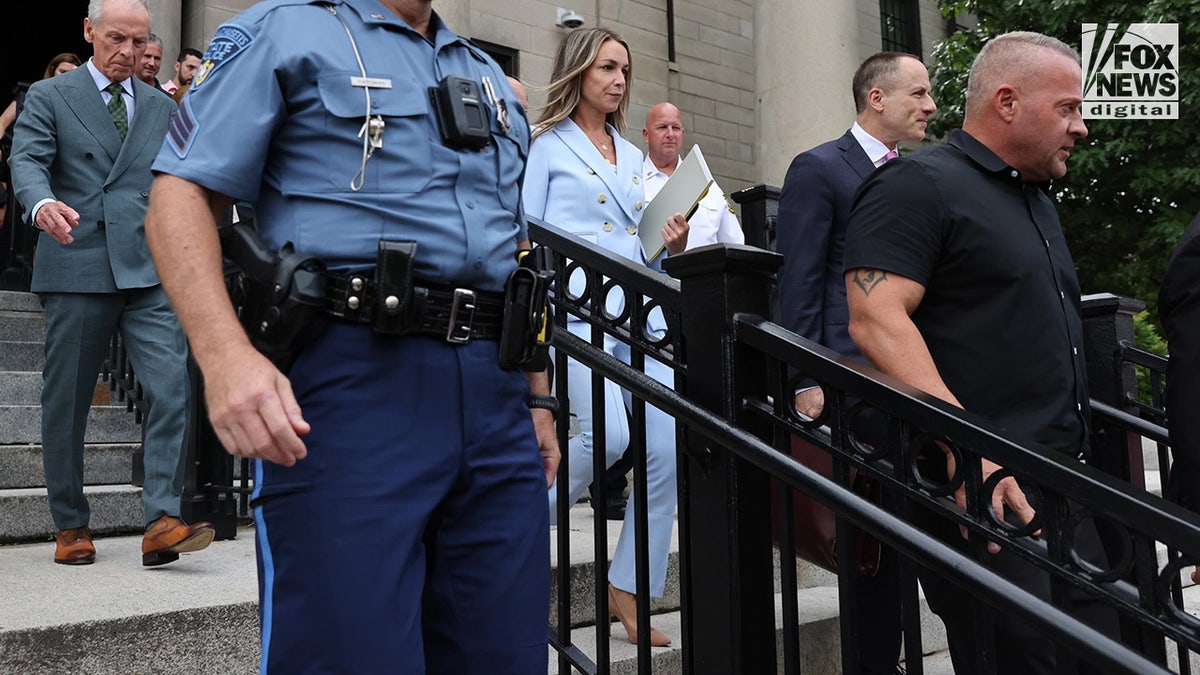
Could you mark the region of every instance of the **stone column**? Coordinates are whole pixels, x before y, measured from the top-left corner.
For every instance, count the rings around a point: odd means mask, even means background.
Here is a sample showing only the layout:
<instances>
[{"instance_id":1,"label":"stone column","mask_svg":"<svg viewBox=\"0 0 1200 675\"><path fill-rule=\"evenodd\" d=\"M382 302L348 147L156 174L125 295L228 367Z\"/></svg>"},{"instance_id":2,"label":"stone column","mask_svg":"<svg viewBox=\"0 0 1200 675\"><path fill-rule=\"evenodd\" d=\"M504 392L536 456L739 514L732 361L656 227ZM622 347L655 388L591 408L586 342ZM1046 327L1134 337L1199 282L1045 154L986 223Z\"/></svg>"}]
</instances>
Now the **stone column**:
<instances>
[{"instance_id":1,"label":"stone column","mask_svg":"<svg viewBox=\"0 0 1200 675\"><path fill-rule=\"evenodd\" d=\"M763 182L780 186L792 157L817 144L839 136L850 126L855 116L850 87L853 74L859 62L860 40L857 2L780 2L776 0L757 0L755 9L756 91L758 118L757 149L759 176Z\"/></svg>"},{"instance_id":2,"label":"stone column","mask_svg":"<svg viewBox=\"0 0 1200 675\"><path fill-rule=\"evenodd\" d=\"M471 0L438 0L434 3L433 8L449 28L459 35L468 36L472 35L470 14Z\"/></svg>"},{"instance_id":3,"label":"stone column","mask_svg":"<svg viewBox=\"0 0 1200 675\"><path fill-rule=\"evenodd\" d=\"M151 14L151 31L160 37L164 43L163 61L158 76L159 82L165 82L173 77L173 64L181 48L182 22L182 3L177 0L149 0L148 4Z\"/></svg>"}]
</instances>

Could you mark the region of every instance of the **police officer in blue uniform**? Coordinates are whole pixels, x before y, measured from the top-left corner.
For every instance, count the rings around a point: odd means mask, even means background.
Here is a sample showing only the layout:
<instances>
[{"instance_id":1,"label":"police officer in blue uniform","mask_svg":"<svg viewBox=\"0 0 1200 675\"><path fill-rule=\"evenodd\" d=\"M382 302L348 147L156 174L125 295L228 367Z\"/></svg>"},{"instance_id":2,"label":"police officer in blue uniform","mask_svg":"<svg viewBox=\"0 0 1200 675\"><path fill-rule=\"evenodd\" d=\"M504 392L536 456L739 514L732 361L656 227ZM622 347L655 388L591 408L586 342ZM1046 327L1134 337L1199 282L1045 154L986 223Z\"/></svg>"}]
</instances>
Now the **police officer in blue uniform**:
<instances>
[{"instance_id":1,"label":"police officer in blue uniform","mask_svg":"<svg viewBox=\"0 0 1200 675\"><path fill-rule=\"evenodd\" d=\"M210 417L221 441L232 454L255 458L254 497L259 574L263 672L545 673L549 572L546 494L559 460L546 374L500 368L497 341L501 296L526 236L519 186L530 128L503 73L488 56L444 25L427 0L266 0L218 29L156 161L147 235L169 297L177 308L204 376ZM329 326L297 356L286 376L252 346L227 297L216 222L233 201L253 202L260 235L272 249L289 243L328 267ZM381 318L398 303L425 318L395 332ZM391 294L381 279L406 290Z\"/></svg>"}]
</instances>

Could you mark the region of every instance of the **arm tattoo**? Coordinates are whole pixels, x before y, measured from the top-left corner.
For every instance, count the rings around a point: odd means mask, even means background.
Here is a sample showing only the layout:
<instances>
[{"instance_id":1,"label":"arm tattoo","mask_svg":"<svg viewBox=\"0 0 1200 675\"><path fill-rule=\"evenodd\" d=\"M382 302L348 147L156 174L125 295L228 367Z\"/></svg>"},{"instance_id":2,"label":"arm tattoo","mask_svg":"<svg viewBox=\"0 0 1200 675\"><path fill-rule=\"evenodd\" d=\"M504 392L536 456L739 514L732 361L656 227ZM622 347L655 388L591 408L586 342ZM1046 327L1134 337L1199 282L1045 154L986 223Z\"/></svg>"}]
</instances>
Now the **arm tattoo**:
<instances>
[{"instance_id":1,"label":"arm tattoo","mask_svg":"<svg viewBox=\"0 0 1200 675\"><path fill-rule=\"evenodd\" d=\"M853 281L863 292L864 296L868 296L878 285L887 280L887 273L881 270L860 268L855 270L854 274Z\"/></svg>"}]
</instances>

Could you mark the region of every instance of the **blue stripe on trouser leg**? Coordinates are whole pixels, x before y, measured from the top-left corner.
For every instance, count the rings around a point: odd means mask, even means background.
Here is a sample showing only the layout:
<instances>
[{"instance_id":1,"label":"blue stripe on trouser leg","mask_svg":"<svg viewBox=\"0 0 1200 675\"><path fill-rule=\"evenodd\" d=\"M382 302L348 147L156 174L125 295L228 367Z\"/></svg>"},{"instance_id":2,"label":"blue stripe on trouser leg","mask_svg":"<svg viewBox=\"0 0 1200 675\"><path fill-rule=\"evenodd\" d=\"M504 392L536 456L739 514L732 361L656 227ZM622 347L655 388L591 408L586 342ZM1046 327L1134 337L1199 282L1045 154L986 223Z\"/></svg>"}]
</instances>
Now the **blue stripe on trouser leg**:
<instances>
[{"instance_id":1,"label":"blue stripe on trouser leg","mask_svg":"<svg viewBox=\"0 0 1200 675\"><path fill-rule=\"evenodd\" d=\"M275 673L342 672L434 673L463 672L531 673L545 671L549 568L543 473L524 396L528 389L523 375L498 369L495 342L476 342L459 348L428 338L380 339L364 328L335 324L296 362L290 377L311 432L305 439L310 455L292 468L265 464L259 506L266 539L259 549L271 551L273 578L262 605L271 609L270 634L264 634L265 671Z\"/></svg>"}]
</instances>

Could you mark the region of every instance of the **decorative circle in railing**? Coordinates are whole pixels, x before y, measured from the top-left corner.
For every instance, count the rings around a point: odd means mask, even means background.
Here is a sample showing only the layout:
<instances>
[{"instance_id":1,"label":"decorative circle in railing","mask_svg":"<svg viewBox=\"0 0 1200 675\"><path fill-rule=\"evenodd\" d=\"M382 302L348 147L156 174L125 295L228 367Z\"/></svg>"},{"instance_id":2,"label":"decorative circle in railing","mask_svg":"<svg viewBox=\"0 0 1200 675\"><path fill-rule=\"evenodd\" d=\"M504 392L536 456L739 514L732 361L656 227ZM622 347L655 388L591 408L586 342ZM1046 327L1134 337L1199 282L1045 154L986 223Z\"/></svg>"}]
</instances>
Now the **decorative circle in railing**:
<instances>
[{"instance_id":1,"label":"decorative circle in railing","mask_svg":"<svg viewBox=\"0 0 1200 675\"><path fill-rule=\"evenodd\" d=\"M631 304L628 300L628 292L616 279L608 278L601 286L599 295L603 300L597 313L596 303L593 303L593 312L599 315L607 322L614 326L618 326L626 323L630 315ZM609 308L615 305L618 309L615 313Z\"/></svg>"},{"instance_id":2,"label":"decorative circle in railing","mask_svg":"<svg viewBox=\"0 0 1200 675\"><path fill-rule=\"evenodd\" d=\"M947 478L943 483L933 480L922 472L921 465L924 455L932 456L933 461L943 461L945 452L949 451L954 457L956 466L962 466L963 456L961 450L946 438L923 432L913 440L910 446L909 471L919 486L934 497L942 497L952 495L963 483L962 472L956 472L955 476Z\"/></svg>"},{"instance_id":3,"label":"decorative circle in railing","mask_svg":"<svg viewBox=\"0 0 1200 675\"><path fill-rule=\"evenodd\" d=\"M796 372L788 379L783 399L792 402L784 407L788 410L788 418L806 430L818 428L826 424L832 406L828 404L831 399L830 392L823 384L817 383L817 386L821 388L826 404L815 418L806 415L795 408L795 392L800 386L801 381L811 379L805 372Z\"/></svg>"},{"instance_id":4,"label":"decorative circle in railing","mask_svg":"<svg viewBox=\"0 0 1200 675\"><path fill-rule=\"evenodd\" d=\"M566 283L559 282L555 283L555 291L560 293L563 301L568 304L577 307L582 307L590 298L595 273L576 261L567 259L562 275L559 279L567 279Z\"/></svg>"},{"instance_id":5,"label":"decorative circle in railing","mask_svg":"<svg viewBox=\"0 0 1200 675\"><path fill-rule=\"evenodd\" d=\"M846 431L849 444L856 453L868 461L875 461L890 455L892 449L887 441L887 418L885 413L864 400L860 400L848 408L846 419Z\"/></svg>"},{"instance_id":6,"label":"decorative circle in railing","mask_svg":"<svg viewBox=\"0 0 1200 675\"><path fill-rule=\"evenodd\" d=\"M1127 576L1134 566L1134 544L1132 536L1127 528L1112 520L1100 517L1085 508L1072 513L1065 526L1063 541L1067 544L1070 562L1073 568L1096 583L1111 583ZM1095 522L1102 520L1110 526L1106 531L1111 535L1105 543L1106 558L1111 559L1115 557L1112 547L1119 542L1120 548L1119 557L1106 568L1085 559L1079 554L1075 541L1079 535L1079 528L1086 520Z\"/></svg>"},{"instance_id":7,"label":"decorative circle in railing","mask_svg":"<svg viewBox=\"0 0 1200 675\"><path fill-rule=\"evenodd\" d=\"M1041 529L1043 520L1040 512L1037 507L1044 503L1040 488L1035 484L1024 484L1020 486L1035 513L1030 522L1019 526L1010 523L997 515L991 505L993 501L993 496L1000 482L1009 477L1016 479L1016 475L1007 468L1001 467L988 476L981 487L980 500L987 506L983 509L987 521L994 527L1009 534L1013 538L1026 537ZM956 460L956 466L962 466Z\"/></svg>"},{"instance_id":8,"label":"decorative circle in railing","mask_svg":"<svg viewBox=\"0 0 1200 675\"><path fill-rule=\"evenodd\" d=\"M666 312L659 301L650 297L645 297L643 307L643 320L641 329L644 339L650 344L657 348L663 348L672 344L674 336L673 326L675 322L667 319ZM660 330L649 324L656 310L661 315L664 328Z\"/></svg>"},{"instance_id":9,"label":"decorative circle in railing","mask_svg":"<svg viewBox=\"0 0 1200 675\"><path fill-rule=\"evenodd\" d=\"M1180 623L1188 627L1195 633L1200 633L1200 619L1192 615L1183 608L1175 604L1172 599L1172 591L1180 587L1180 575L1185 568L1195 566L1198 561L1182 556L1168 560L1155 582L1155 598L1160 610L1171 615Z\"/></svg>"}]
</instances>

